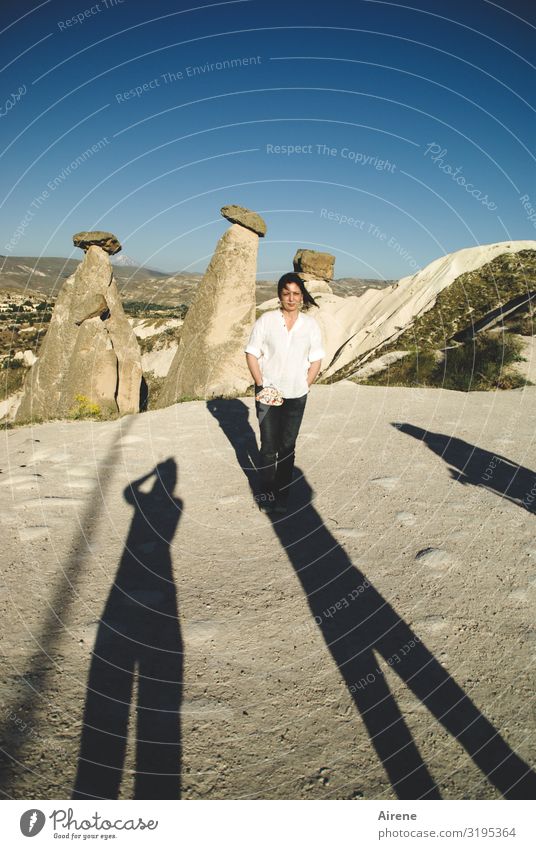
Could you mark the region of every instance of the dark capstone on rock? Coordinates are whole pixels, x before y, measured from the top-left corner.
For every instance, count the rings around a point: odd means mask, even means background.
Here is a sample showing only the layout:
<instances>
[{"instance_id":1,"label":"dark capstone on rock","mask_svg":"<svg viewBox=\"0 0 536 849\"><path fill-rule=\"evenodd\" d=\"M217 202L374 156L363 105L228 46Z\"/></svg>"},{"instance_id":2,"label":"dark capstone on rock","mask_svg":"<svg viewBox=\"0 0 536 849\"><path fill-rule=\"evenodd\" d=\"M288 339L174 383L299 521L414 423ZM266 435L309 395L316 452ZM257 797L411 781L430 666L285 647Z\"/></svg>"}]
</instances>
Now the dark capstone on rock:
<instances>
[{"instance_id":1,"label":"dark capstone on rock","mask_svg":"<svg viewBox=\"0 0 536 849\"><path fill-rule=\"evenodd\" d=\"M120 242L113 233L102 231L82 231L73 235L73 243L75 247L79 247L86 252L91 245L95 245L101 248L110 255L114 255L121 251L122 247Z\"/></svg>"},{"instance_id":2,"label":"dark capstone on rock","mask_svg":"<svg viewBox=\"0 0 536 849\"><path fill-rule=\"evenodd\" d=\"M332 280L334 275L335 256L330 254L306 249L299 249L294 256L293 263L294 271L298 273L308 274L312 275L316 278L320 278L326 280Z\"/></svg>"},{"instance_id":3,"label":"dark capstone on rock","mask_svg":"<svg viewBox=\"0 0 536 849\"><path fill-rule=\"evenodd\" d=\"M221 215L231 222L239 224L251 230L261 237L265 236L267 229L266 224L260 215L255 212L243 207L235 205L228 205L221 208Z\"/></svg>"}]
</instances>

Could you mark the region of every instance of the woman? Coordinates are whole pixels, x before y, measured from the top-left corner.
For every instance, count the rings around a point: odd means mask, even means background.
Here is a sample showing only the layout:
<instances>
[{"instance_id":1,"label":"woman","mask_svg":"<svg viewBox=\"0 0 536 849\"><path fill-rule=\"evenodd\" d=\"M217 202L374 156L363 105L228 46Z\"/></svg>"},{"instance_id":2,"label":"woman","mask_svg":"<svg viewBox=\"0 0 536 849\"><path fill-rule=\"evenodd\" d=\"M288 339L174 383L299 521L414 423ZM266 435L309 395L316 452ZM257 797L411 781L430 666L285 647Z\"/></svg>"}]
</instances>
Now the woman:
<instances>
[{"instance_id":1,"label":"woman","mask_svg":"<svg viewBox=\"0 0 536 849\"><path fill-rule=\"evenodd\" d=\"M300 310L319 305L308 292L298 273L289 273L282 276L278 283L279 310L265 312L255 323L245 350L248 368L255 383L256 409L260 429L261 443L260 453L262 491L257 497L260 511L285 513L287 509L288 492L292 479L295 455L295 445L301 423L310 386L318 375L324 354L320 328L315 320ZM267 386L275 387L283 398L281 406L272 406L256 399Z\"/></svg>"}]
</instances>

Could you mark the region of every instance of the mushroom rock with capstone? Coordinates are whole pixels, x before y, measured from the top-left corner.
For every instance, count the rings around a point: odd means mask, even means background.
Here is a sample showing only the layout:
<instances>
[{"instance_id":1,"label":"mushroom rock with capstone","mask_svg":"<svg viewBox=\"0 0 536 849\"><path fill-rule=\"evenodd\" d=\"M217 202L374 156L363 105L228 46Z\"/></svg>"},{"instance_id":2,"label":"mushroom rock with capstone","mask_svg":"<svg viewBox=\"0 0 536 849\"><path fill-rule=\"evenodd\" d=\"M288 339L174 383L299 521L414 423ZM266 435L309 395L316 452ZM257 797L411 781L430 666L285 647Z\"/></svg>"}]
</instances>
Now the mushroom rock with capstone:
<instances>
[{"instance_id":1,"label":"mushroom rock with capstone","mask_svg":"<svg viewBox=\"0 0 536 849\"><path fill-rule=\"evenodd\" d=\"M138 413L142 372L139 345L123 309L115 281L108 253L99 246L90 245L83 260L74 273L64 283L56 301L49 327L42 344L37 360L28 373L21 402L16 416L16 420L63 418L77 405L76 396L81 396L112 414Z\"/></svg>"},{"instance_id":2,"label":"mushroom rock with capstone","mask_svg":"<svg viewBox=\"0 0 536 849\"><path fill-rule=\"evenodd\" d=\"M158 407L165 407L185 398L207 398L242 394L253 382L246 365L244 351L255 317L255 303L258 236L254 231L234 223L219 240L213 256L185 318L177 351L171 365L158 401Z\"/></svg>"}]
</instances>

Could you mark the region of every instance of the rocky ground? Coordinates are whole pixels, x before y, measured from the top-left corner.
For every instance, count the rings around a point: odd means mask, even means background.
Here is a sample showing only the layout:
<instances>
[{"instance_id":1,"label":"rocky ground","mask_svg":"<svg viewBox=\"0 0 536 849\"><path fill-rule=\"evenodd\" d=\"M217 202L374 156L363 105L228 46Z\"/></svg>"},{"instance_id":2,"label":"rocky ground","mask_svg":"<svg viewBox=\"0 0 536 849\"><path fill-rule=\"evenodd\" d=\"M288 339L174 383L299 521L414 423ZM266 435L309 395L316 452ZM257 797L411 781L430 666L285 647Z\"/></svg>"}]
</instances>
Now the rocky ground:
<instances>
[{"instance_id":1,"label":"rocky ground","mask_svg":"<svg viewBox=\"0 0 536 849\"><path fill-rule=\"evenodd\" d=\"M502 795L534 797L534 783L523 775L536 758L533 712L536 580L534 415L536 387L490 394L359 386L346 381L312 388L298 445L298 463L304 477L295 484L291 515L274 521L257 510L247 480L255 425L251 399L185 404L109 422L57 422L5 431L0 457L2 671L0 685L2 748L8 753L2 786L6 798L69 798L75 782L81 740L85 760L78 777L78 790L94 795L178 796L178 777L144 778L143 772L180 773L184 798L392 799L397 797L496 798ZM160 479L134 483L158 467ZM89 761L110 764L105 771Z\"/></svg>"}]
</instances>

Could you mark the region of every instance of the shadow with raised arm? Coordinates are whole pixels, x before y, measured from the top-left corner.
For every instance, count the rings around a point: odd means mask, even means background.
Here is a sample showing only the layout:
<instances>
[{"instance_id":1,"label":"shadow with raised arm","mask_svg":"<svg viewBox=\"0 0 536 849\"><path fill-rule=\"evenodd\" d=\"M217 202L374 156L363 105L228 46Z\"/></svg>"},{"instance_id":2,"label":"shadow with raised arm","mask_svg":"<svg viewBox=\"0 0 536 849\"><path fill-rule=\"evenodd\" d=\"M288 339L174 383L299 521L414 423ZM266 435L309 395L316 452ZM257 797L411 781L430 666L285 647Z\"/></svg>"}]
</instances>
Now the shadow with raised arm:
<instances>
[{"instance_id":1,"label":"shadow with raised arm","mask_svg":"<svg viewBox=\"0 0 536 849\"><path fill-rule=\"evenodd\" d=\"M135 709L135 766L134 797L138 799L180 799L181 736L180 731L180 710L182 698L183 645L178 614L177 594L173 578L170 548L182 511L182 501L173 495L177 479L177 465L171 457L125 488L124 497L135 510L117 573L100 620L89 672L78 767L73 798L118 798L124 769L129 719L135 686L137 690ZM140 488L154 477L154 484L147 494Z\"/></svg>"}]
</instances>

